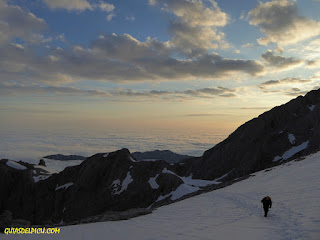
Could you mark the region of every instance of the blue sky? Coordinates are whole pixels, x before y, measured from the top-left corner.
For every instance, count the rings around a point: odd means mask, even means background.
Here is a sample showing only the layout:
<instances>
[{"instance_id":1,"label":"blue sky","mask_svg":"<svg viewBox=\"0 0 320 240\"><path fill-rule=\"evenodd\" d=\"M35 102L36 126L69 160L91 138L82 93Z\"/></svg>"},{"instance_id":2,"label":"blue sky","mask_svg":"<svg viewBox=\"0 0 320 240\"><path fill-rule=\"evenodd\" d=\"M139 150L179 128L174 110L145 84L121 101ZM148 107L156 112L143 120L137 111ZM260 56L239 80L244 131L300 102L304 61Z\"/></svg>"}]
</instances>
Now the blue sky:
<instances>
[{"instance_id":1,"label":"blue sky","mask_svg":"<svg viewBox=\"0 0 320 240\"><path fill-rule=\"evenodd\" d=\"M19 126L32 127L58 127L64 125L83 127L154 128L152 127L189 129L206 128L226 129L229 133L242 123L271 108L319 87L320 73L320 14L320 0L276 0L272 1L238 0L141 0L134 1L46 0L25 1L21 0L0 0L0 99L1 129L15 129Z\"/></svg>"}]
</instances>

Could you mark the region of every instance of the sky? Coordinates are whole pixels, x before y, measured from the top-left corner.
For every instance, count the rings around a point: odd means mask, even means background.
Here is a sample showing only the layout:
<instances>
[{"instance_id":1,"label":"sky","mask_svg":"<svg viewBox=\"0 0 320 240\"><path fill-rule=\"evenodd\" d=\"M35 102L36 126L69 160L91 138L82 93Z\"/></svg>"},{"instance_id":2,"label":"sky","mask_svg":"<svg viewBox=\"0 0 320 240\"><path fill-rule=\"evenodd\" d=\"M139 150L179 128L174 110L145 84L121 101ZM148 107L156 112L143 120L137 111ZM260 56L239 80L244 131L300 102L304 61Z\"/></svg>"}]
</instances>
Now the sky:
<instances>
[{"instance_id":1,"label":"sky","mask_svg":"<svg viewBox=\"0 0 320 240\"><path fill-rule=\"evenodd\" d=\"M104 1L88 0L0 0L0 129L11 129L18 132L33 129L72 129L76 131L82 129L126 129L131 130L160 128L165 129L179 129L186 132L190 130L223 130L228 135L240 125L277 105L282 104L313 89L319 89L320 71L320 0L281 0L267 1L245 0L140 0L133 1L113 0Z\"/></svg>"}]
</instances>

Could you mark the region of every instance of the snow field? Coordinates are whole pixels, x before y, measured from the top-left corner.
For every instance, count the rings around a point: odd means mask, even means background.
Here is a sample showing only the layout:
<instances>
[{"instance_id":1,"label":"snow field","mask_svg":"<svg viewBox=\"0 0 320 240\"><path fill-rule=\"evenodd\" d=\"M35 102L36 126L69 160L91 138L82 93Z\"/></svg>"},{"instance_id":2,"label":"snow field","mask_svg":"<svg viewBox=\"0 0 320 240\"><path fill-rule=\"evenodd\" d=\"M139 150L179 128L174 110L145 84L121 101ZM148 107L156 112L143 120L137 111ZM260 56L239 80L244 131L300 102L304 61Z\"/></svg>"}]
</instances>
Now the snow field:
<instances>
[{"instance_id":1,"label":"snow field","mask_svg":"<svg viewBox=\"0 0 320 240\"><path fill-rule=\"evenodd\" d=\"M287 163L266 171L260 171L254 176L225 188L191 198L157 209L151 214L124 221L112 222L105 222L62 227L59 235L2 235L3 239L88 239L93 240L98 239L127 240L143 239L147 240L174 239L180 240L201 239L246 240L250 239L295 240L320 240L320 152L306 158L302 161ZM273 204L267 218L263 218L260 200L267 195L272 198Z\"/></svg>"}]
</instances>

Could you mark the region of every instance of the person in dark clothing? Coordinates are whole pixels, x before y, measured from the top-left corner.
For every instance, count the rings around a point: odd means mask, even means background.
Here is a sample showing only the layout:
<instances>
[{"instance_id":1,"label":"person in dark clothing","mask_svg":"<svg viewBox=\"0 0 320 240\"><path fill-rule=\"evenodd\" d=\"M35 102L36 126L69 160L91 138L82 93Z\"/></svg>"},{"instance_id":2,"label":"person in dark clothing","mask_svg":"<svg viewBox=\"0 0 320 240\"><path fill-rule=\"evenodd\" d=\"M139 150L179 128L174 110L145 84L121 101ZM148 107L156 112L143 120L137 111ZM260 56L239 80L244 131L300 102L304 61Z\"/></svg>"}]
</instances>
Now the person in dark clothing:
<instances>
[{"instance_id":1,"label":"person in dark clothing","mask_svg":"<svg viewBox=\"0 0 320 240\"><path fill-rule=\"evenodd\" d=\"M272 206L272 202L270 197L268 196L266 197L264 197L261 201L262 204L263 202L263 206L265 214L264 217L267 217L268 212L269 208L273 207Z\"/></svg>"}]
</instances>

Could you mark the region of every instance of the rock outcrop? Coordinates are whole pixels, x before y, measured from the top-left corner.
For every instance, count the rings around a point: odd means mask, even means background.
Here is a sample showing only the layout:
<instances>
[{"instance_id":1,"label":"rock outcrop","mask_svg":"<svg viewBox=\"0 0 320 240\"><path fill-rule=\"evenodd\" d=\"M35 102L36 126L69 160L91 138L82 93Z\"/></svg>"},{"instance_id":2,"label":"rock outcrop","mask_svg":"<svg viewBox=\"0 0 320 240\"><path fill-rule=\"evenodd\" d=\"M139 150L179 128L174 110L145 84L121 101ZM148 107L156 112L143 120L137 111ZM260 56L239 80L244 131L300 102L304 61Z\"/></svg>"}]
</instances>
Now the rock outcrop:
<instances>
[{"instance_id":1,"label":"rock outcrop","mask_svg":"<svg viewBox=\"0 0 320 240\"><path fill-rule=\"evenodd\" d=\"M46 163L45 163L44 159L40 159L39 163L38 164L38 165L46 167Z\"/></svg>"}]
</instances>

